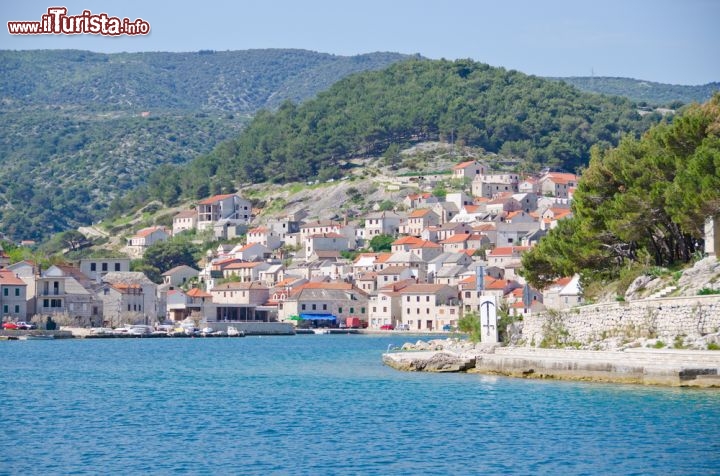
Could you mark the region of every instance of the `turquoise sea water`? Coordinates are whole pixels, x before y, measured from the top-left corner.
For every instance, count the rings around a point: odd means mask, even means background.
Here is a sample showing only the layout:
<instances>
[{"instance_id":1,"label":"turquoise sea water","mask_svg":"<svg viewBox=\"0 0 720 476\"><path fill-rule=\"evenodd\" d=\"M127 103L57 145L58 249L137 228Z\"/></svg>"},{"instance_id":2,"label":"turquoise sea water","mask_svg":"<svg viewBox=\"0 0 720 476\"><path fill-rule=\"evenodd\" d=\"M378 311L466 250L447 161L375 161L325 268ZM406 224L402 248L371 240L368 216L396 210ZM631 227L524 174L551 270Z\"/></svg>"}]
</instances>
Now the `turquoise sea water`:
<instances>
[{"instance_id":1,"label":"turquoise sea water","mask_svg":"<svg viewBox=\"0 0 720 476\"><path fill-rule=\"evenodd\" d=\"M240 339L142 339L0 342L0 401L1 474L460 474L720 474L720 391L507 379L467 374L402 373L381 365L381 355L390 344L398 345L415 337L310 335L289 337L248 337Z\"/></svg>"}]
</instances>

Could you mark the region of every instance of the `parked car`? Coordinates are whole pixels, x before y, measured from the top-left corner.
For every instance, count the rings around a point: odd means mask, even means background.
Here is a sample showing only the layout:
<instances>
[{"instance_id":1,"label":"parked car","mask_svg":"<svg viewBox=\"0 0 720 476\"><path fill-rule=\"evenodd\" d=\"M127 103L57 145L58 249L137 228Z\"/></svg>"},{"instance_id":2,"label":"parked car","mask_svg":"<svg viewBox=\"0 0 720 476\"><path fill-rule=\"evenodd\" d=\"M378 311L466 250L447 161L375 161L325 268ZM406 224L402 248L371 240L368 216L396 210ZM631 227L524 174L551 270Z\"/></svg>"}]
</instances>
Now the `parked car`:
<instances>
[{"instance_id":1,"label":"parked car","mask_svg":"<svg viewBox=\"0 0 720 476\"><path fill-rule=\"evenodd\" d=\"M443 326L442 330L446 332L450 332L454 331L454 330L453 326L447 324Z\"/></svg>"},{"instance_id":2,"label":"parked car","mask_svg":"<svg viewBox=\"0 0 720 476\"><path fill-rule=\"evenodd\" d=\"M15 330L19 329L18 325L16 323L12 322L7 322L2 325L3 329L10 330Z\"/></svg>"},{"instance_id":3,"label":"parked car","mask_svg":"<svg viewBox=\"0 0 720 476\"><path fill-rule=\"evenodd\" d=\"M29 323L22 321L20 321L15 324L18 326L18 329L27 330L36 329L37 327L35 324Z\"/></svg>"},{"instance_id":4,"label":"parked car","mask_svg":"<svg viewBox=\"0 0 720 476\"><path fill-rule=\"evenodd\" d=\"M391 324L385 324L380 327L381 330L394 330L394 326Z\"/></svg>"}]
</instances>

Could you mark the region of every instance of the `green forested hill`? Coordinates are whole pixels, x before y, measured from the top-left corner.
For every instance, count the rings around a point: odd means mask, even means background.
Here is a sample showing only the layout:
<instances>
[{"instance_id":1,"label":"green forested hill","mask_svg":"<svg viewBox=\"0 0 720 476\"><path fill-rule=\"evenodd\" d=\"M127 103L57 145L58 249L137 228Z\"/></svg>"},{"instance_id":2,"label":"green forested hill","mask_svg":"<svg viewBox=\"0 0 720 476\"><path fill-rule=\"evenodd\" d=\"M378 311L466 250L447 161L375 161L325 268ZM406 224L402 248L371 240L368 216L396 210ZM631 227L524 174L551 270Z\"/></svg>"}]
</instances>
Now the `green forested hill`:
<instances>
[{"instance_id":1,"label":"green forested hill","mask_svg":"<svg viewBox=\"0 0 720 476\"><path fill-rule=\"evenodd\" d=\"M235 137L250 117L262 108L272 109L285 100L304 101L348 74L383 67L406 57L398 54L382 53L343 57L300 50L264 50L182 53L139 53L103 54L71 50L0 52L0 230L13 238L41 239L49 234L103 218L109 202L145 182L150 173L165 164L181 164L210 151L221 141Z\"/></svg>"},{"instance_id":2,"label":"green forested hill","mask_svg":"<svg viewBox=\"0 0 720 476\"><path fill-rule=\"evenodd\" d=\"M563 78L548 78L559 80L572 85L584 91L625 97L637 102L658 106L670 106L679 103L688 104L694 102L701 103L710 99L714 93L720 91L720 81L697 86L666 84L627 78L609 77L565 77Z\"/></svg>"},{"instance_id":3,"label":"green forested hill","mask_svg":"<svg viewBox=\"0 0 720 476\"><path fill-rule=\"evenodd\" d=\"M587 163L591 145L609 146L616 144L624 133L637 134L659 120L656 114L641 117L630 100L586 94L569 85L466 60L456 61L409 60L380 71L368 72L344 78L315 99L299 105L284 103L277 112L259 113L238 138L224 143L212 152L175 171L167 170L152 179L153 189L144 191L141 197L170 198L174 188L187 197L199 197L220 184L230 188L244 182L303 180L312 177L328 178L340 175L345 159L371 154L380 155L393 143L401 145L431 139L453 141L531 160L540 165L572 170Z\"/></svg>"},{"instance_id":4,"label":"green forested hill","mask_svg":"<svg viewBox=\"0 0 720 476\"><path fill-rule=\"evenodd\" d=\"M106 54L75 50L17 51L0 51L0 97L3 107L52 106L76 106L103 111L132 110L182 110L195 112L207 110L252 114L262 108L273 108L285 100L302 101L325 89L344 76L355 72L382 68L407 56L394 53L376 53L347 57L301 50L269 49L240 51L177 53L162 52Z\"/></svg>"}]
</instances>

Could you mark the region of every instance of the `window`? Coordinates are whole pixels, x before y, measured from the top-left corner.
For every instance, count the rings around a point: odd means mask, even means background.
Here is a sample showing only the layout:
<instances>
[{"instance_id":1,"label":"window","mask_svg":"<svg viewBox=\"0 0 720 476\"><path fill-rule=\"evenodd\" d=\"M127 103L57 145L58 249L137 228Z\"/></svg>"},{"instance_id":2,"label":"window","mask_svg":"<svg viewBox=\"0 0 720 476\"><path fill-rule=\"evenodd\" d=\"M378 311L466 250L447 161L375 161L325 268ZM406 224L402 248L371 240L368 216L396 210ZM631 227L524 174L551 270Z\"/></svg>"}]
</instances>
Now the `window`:
<instances>
[{"instance_id":1,"label":"window","mask_svg":"<svg viewBox=\"0 0 720 476\"><path fill-rule=\"evenodd\" d=\"M20 296L20 288L15 288L15 296Z\"/></svg>"},{"instance_id":2,"label":"window","mask_svg":"<svg viewBox=\"0 0 720 476\"><path fill-rule=\"evenodd\" d=\"M114 266L114 270L118 272L120 271L120 263L115 263Z\"/></svg>"},{"instance_id":3,"label":"window","mask_svg":"<svg viewBox=\"0 0 720 476\"><path fill-rule=\"evenodd\" d=\"M94 272L97 270L96 262L95 264L94 262L90 264L90 269L93 273Z\"/></svg>"},{"instance_id":4,"label":"window","mask_svg":"<svg viewBox=\"0 0 720 476\"><path fill-rule=\"evenodd\" d=\"M386 313L387 311L387 307L383 307L383 312Z\"/></svg>"},{"instance_id":5,"label":"window","mask_svg":"<svg viewBox=\"0 0 720 476\"><path fill-rule=\"evenodd\" d=\"M20 310L20 306L19 305L15 305L14 310L15 313L18 314L19 314Z\"/></svg>"},{"instance_id":6,"label":"window","mask_svg":"<svg viewBox=\"0 0 720 476\"><path fill-rule=\"evenodd\" d=\"M373 313L377 312L377 308L374 306L373 305L372 311Z\"/></svg>"},{"instance_id":7,"label":"window","mask_svg":"<svg viewBox=\"0 0 720 476\"><path fill-rule=\"evenodd\" d=\"M365 315L364 314L366 313L366 309L365 307L361 307L361 314Z\"/></svg>"},{"instance_id":8,"label":"window","mask_svg":"<svg viewBox=\"0 0 720 476\"><path fill-rule=\"evenodd\" d=\"M354 307L350 307L350 314L354 314L355 312Z\"/></svg>"},{"instance_id":9,"label":"window","mask_svg":"<svg viewBox=\"0 0 720 476\"><path fill-rule=\"evenodd\" d=\"M430 314L430 309L428 308L426 308L426 314Z\"/></svg>"},{"instance_id":10,"label":"window","mask_svg":"<svg viewBox=\"0 0 720 476\"><path fill-rule=\"evenodd\" d=\"M3 305L3 313L6 314L9 312L8 309L8 305Z\"/></svg>"},{"instance_id":11,"label":"window","mask_svg":"<svg viewBox=\"0 0 720 476\"><path fill-rule=\"evenodd\" d=\"M407 308L407 314L410 314L411 310L410 308Z\"/></svg>"},{"instance_id":12,"label":"window","mask_svg":"<svg viewBox=\"0 0 720 476\"><path fill-rule=\"evenodd\" d=\"M131 306L129 303L127 306L127 311L130 312L131 310Z\"/></svg>"},{"instance_id":13,"label":"window","mask_svg":"<svg viewBox=\"0 0 720 476\"><path fill-rule=\"evenodd\" d=\"M471 293L468 291L466 291L465 294L465 298L469 298L471 297Z\"/></svg>"},{"instance_id":14,"label":"window","mask_svg":"<svg viewBox=\"0 0 720 476\"><path fill-rule=\"evenodd\" d=\"M343 310L343 308L341 307L338 308L338 313L341 314L342 314Z\"/></svg>"},{"instance_id":15,"label":"window","mask_svg":"<svg viewBox=\"0 0 720 476\"><path fill-rule=\"evenodd\" d=\"M323 310L327 310L327 304L323 304Z\"/></svg>"},{"instance_id":16,"label":"window","mask_svg":"<svg viewBox=\"0 0 720 476\"><path fill-rule=\"evenodd\" d=\"M420 308L417 308L416 310L416 314L420 314Z\"/></svg>"},{"instance_id":17,"label":"window","mask_svg":"<svg viewBox=\"0 0 720 476\"><path fill-rule=\"evenodd\" d=\"M9 288L4 288L3 290L3 294L4 296L8 296L9 294Z\"/></svg>"},{"instance_id":18,"label":"window","mask_svg":"<svg viewBox=\"0 0 720 476\"><path fill-rule=\"evenodd\" d=\"M416 296L416 302L420 302L420 296Z\"/></svg>"},{"instance_id":19,"label":"window","mask_svg":"<svg viewBox=\"0 0 720 476\"><path fill-rule=\"evenodd\" d=\"M316 310L316 304L312 304L312 310Z\"/></svg>"},{"instance_id":20,"label":"window","mask_svg":"<svg viewBox=\"0 0 720 476\"><path fill-rule=\"evenodd\" d=\"M108 264L106 263L102 263L101 268L102 266L102 271L108 271Z\"/></svg>"},{"instance_id":21,"label":"window","mask_svg":"<svg viewBox=\"0 0 720 476\"><path fill-rule=\"evenodd\" d=\"M430 295L426 296L426 302L430 302L430 296L428 296Z\"/></svg>"},{"instance_id":22,"label":"window","mask_svg":"<svg viewBox=\"0 0 720 476\"><path fill-rule=\"evenodd\" d=\"M301 305L301 310L304 310L302 311L306 310L306 305L304 304Z\"/></svg>"}]
</instances>

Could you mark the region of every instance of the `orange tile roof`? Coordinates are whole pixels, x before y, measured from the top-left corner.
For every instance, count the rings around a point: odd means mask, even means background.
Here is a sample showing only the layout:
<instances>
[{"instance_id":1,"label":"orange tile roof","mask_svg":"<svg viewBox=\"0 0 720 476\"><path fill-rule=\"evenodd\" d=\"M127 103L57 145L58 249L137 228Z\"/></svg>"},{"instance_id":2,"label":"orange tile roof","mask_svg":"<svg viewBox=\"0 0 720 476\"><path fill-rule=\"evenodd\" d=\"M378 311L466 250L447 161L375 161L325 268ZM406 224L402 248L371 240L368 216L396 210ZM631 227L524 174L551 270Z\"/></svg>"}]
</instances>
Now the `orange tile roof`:
<instances>
[{"instance_id":1,"label":"orange tile roof","mask_svg":"<svg viewBox=\"0 0 720 476\"><path fill-rule=\"evenodd\" d=\"M406 236L398 239L393 242L392 241L392 245L412 245L424 242L421 238L419 238L412 236Z\"/></svg>"},{"instance_id":2,"label":"orange tile roof","mask_svg":"<svg viewBox=\"0 0 720 476\"><path fill-rule=\"evenodd\" d=\"M465 205L464 208L467 214L468 213L478 213L478 210L481 208L477 205Z\"/></svg>"},{"instance_id":3,"label":"orange tile roof","mask_svg":"<svg viewBox=\"0 0 720 476\"><path fill-rule=\"evenodd\" d=\"M444 244L461 243L465 242L470 238L470 234L466 234L462 233L464 234L456 234L440 242Z\"/></svg>"},{"instance_id":4,"label":"orange tile roof","mask_svg":"<svg viewBox=\"0 0 720 476\"><path fill-rule=\"evenodd\" d=\"M426 248L441 248L441 245L438 244L431 241L425 240L410 246L411 249Z\"/></svg>"},{"instance_id":5,"label":"orange tile roof","mask_svg":"<svg viewBox=\"0 0 720 476\"><path fill-rule=\"evenodd\" d=\"M150 227L139 230L135 235L135 237L146 237L157 231L162 231L166 233L163 227Z\"/></svg>"},{"instance_id":6,"label":"orange tile roof","mask_svg":"<svg viewBox=\"0 0 720 476\"><path fill-rule=\"evenodd\" d=\"M375 261L375 263L384 263L392 257L393 253L385 252L387 253L380 253L377 257Z\"/></svg>"},{"instance_id":7,"label":"orange tile roof","mask_svg":"<svg viewBox=\"0 0 720 476\"><path fill-rule=\"evenodd\" d=\"M192 218L196 216L197 215L197 211L193 209L191 210L187 210L181 211L175 215L174 215L173 219L184 218Z\"/></svg>"},{"instance_id":8,"label":"orange tile roof","mask_svg":"<svg viewBox=\"0 0 720 476\"><path fill-rule=\"evenodd\" d=\"M26 286L26 283L17 277L15 273L9 270L0 270L0 285Z\"/></svg>"},{"instance_id":9,"label":"orange tile roof","mask_svg":"<svg viewBox=\"0 0 720 476\"><path fill-rule=\"evenodd\" d=\"M429 214L432 211L429 209L417 209L412 212L409 216L409 218L421 218Z\"/></svg>"},{"instance_id":10,"label":"orange tile roof","mask_svg":"<svg viewBox=\"0 0 720 476\"><path fill-rule=\"evenodd\" d=\"M220 195L216 195L202 200L198 202L199 204L206 205L210 205L226 199L234 196L237 194L224 194Z\"/></svg>"},{"instance_id":11,"label":"orange tile roof","mask_svg":"<svg viewBox=\"0 0 720 476\"><path fill-rule=\"evenodd\" d=\"M212 295L206 292L201 290L198 288L193 288L186 292L187 296L195 298L208 298L212 297Z\"/></svg>"},{"instance_id":12,"label":"orange tile roof","mask_svg":"<svg viewBox=\"0 0 720 476\"><path fill-rule=\"evenodd\" d=\"M508 256L512 255L517 252L521 253L531 248L527 246L509 246L507 247L497 247L491 250L488 256Z\"/></svg>"},{"instance_id":13,"label":"orange tile roof","mask_svg":"<svg viewBox=\"0 0 720 476\"><path fill-rule=\"evenodd\" d=\"M453 170L457 170L465 168L471 165L475 164L475 161L468 161L457 164L453 168Z\"/></svg>"},{"instance_id":14,"label":"orange tile roof","mask_svg":"<svg viewBox=\"0 0 720 476\"><path fill-rule=\"evenodd\" d=\"M509 281L492 277L485 275L484 278L484 289L489 290L503 290L508 285ZM463 287L463 289L475 289L476 285L476 277L477 276L473 275L460 281L459 285Z\"/></svg>"},{"instance_id":15,"label":"orange tile roof","mask_svg":"<svg viewBox=\"0 0 720 476\"><path fill-rule=\"evenodd\" d=\"M257 227L248 231L247 234L257 234L266 233L270 230L266 227Z\"/></svg>"},{"instance_id":16,"label":"orange tile roof","mask_svg":"<svg viewBox=\"0 0 720 476\"><path fill-rule=\"evenodd\" d=\"M262 263L260 262L236 262L230 264L225 267L225 269L229 270L236 269L250 269L256 267Z\"/></svg>"}]
</instances>

